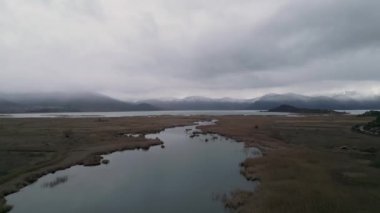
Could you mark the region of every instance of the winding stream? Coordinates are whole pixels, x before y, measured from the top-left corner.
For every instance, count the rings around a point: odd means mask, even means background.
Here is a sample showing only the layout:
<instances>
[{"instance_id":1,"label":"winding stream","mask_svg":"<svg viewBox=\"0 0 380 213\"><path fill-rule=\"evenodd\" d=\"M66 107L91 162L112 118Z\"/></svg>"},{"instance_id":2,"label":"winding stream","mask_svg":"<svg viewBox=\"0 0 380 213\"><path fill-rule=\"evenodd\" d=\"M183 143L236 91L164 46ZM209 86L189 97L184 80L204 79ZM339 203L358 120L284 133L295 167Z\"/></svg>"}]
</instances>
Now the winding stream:
<instances>
[{"instance_id":1,"label":"winding stream","mask_svg":"<svg viewBox=\"0 0 380 213\"><path fill-rule=\"evenodd\" d=\"M35 183L24 188L19 192L6 197L8 203L14 206L11 212L18 213L34 212L45 213L89 212L96 213L111 212L115 213L122 212L140 213L145 212L185 213L203 212L214 213L227 212L222 202L215 198L228 193L237 189L243 189L254 190L255 183L247 181L239 172L239 163L247 157L254 157L261 154L257 149L245 149L244 145L218 135L201 135L191 136L196 129L196 125L209 125L211 122L200 122L192 126L180 127L167 129L157 134L152 134L145 136L151 138L159 138L164 142L165 148L159 146L151 147L149 151L126 151L105 155L105 159L110 160L110 164L93 167L74 166L68 169L44 176Z\"/></svg>"}]
</instances>

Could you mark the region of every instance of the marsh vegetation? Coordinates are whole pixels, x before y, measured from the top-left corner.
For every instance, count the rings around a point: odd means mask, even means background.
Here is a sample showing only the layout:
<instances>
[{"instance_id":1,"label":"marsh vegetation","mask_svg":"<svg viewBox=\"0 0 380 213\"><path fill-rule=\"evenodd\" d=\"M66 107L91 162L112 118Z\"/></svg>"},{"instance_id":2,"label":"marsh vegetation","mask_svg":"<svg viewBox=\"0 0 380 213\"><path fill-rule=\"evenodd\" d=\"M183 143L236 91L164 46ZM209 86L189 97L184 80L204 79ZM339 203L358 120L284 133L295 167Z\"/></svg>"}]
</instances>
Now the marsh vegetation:
<instances>
[{"instance_id":1,"label":"marsh vegetation","mask_svg":"<svg viewBox=\"0 0 380 213\"><path fill-rule=\"evenodd\" d=\"M326 212L376 212L380 207L378 201L380 197L380 145L378 137L352 131L352 125L372 122L374 118L343 115L331 115L327 116L309 116L297 117L275 116L212 116L219 121L214 125L200 127L203 133L186 128L182 130L192 139L201 138L206 145L214 141L213 137L227 137L243 143L247 147L256 147L262 151L262 157L258 158L249 157L241 162L241 173L247 180L260 181L260 185L256 191L248 190L238 190L225 200L226 207L232 208L239 212L298 212L303 213ZM160 116L159 117L115 118L100 122L93 118L63 119L1 119L0 132L2 147L1 163L0 168L1 192L7 194L37 179L42 174L82 162L90 156L96 156L100 153L105 153L128 148L146 148L163 143L155 138L147 139L143 137L126 137L125 134L145 134L151 132L157 132L168 127L187 125L206 117L188 117ZM66 138L65 130L71 130L70 136ZM203 138L204 133L213 133L207 138ZM9 209L2 200L3 209ZM170 147L162 151L168 151Z\"/></svg>"},{"instance_id":2,"label":"marsh vegetation","mask_svg":"<svg viewBox=\"0 0 380 213\"><path fill-rule=\"evenodd\" d=\"M339 115L331 116L279 117L253 117L229 116L218 118L219 122L214 126L203 127L204 131L219 133L244 142L248 146L258 146L264 153L263 158L248 158L242 164L243 173L249 180L259 178L261 183L257 191L253 193L246 191L235 194L235 198L226 203L240 212L285 212L293 213L298 212L302 213L333 212L377 212L380 207L380 177L379 160L380 141L378 137L356 133L350 129L354 124L370 122L372 118ZM261 129L256 129L254 125L259 125Z\"/></svg>"}]
</instances>

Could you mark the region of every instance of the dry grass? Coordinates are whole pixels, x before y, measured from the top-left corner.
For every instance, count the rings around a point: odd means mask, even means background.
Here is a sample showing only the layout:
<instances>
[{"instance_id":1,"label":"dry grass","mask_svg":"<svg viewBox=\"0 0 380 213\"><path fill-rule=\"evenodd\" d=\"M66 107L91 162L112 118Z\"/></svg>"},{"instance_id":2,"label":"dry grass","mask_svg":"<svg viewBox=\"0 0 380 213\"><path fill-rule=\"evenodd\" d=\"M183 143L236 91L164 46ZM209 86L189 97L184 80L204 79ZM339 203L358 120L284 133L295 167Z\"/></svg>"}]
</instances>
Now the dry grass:
<instances>
[{"instance_id":1,"label":"dry grass","mask_svg":"<svg viewBox=\"0 0 380 213\"><path fill-rule=\"evenodd\" d=\"M359 134L351 131L351 126L357 123L365 123L368 119L349 116L328 116L294 117L289 118L283 117L228 116L219 118L217 126L203 127L208 131L223 134L241 141L245 141L247 146L258 146L265 151L264 158L248 159L243 163L244 169L243 174L250 178L257 177L261 179L261 185L257 192L246 198L244 203L237 207L238 212L268 213L275 212L290 213L345 212L377 212L380 208L380 169L371 166L376 161L380 145L380 141L376 137ZM256 124L259 128L255 129ZM247 196L246 192L243 196Z\"/></svg>"},{"instance_id":2,"label":"dry grass","mask_svg":"<svg viewBox=\"0 0 380 213\"><path fill-rule=\"evenodd\" d=\"M6 205L6 203L4 199L0 198L0 213L4 213L9 212L12 208L12 206L8 205Z\"/></svg>"},{"instance_id":3,"label":"dry grass","mask_svg":"<svg viewBox=\"0 0 380 213\"><path fill-rule=\"evenodd\" d=\"M248 159L244 162L244 174L251 179L260 178L261 184L258 190L254 193L241 192L231 204L239 212L272 213L300 213L377 212L380 208L380 179L379 158L380 142L378 137L368 136L351 131L351 126L358 123L366 123L371 119L351 116L263 117L265 116L219 116L217 125L200 127L205 131L216 133L244 142L248 146L258 146L264 153L264 158ZM162 116L158 117L108 118L99 120L91 118L69 119L65 118L49 119L0 119L0 192L7 193L10 185L17 189L34 180L42 174L82 162L89 155L104 153L126 148L145 148L159 143L142 138L125 137L120 133L136 133L140 134L156 132L168 127L190 124L206 117L182 117Z\"/></svg>"}]
</instances>

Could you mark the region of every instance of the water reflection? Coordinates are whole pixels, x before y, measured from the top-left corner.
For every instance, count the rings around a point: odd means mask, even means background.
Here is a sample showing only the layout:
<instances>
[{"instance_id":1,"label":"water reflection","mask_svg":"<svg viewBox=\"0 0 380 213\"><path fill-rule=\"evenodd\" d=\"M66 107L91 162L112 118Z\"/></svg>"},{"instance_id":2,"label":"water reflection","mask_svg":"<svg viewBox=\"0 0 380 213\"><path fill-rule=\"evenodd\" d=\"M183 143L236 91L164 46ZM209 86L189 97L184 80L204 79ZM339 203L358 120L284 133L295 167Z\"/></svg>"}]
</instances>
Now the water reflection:
<instances>
[{"instance_id":1,"label":"water reflection","mask_svg":"<svg viewBox=\"0 0 380 213\"><path fill-rule=\"evenodd\" d=\"M110 160L111 164L94 167L77 166L42 177L35 183L24 188L19 192L6 197L8 203L14 206L13 213L27 213L33 208L33 212L46 213L86 212L99 213L107 212L120 213L124 212L143 213L149 212L184 213L204 212L213 213L228 212L221 201L215 198L224 198L237 189L254 190L255 183L246 180L240 173L239 164L247 157L243 143L237 143L218 135L210 134L200 134L195 137L191 138L192 132L199 132L195 124L191 126L171 128L157 134L146 135L150 138L158 138L164 142L164 150L159 146L153 147L148 151L129 151L119 152L104 156L105 159ZM214 122L202 122L196 125L209 125ZM40 186L45 184L49 190Z\"/></svg>"},{"instance_id":2,"label":"water reflection","mask_svg":"<svg viewBox=\"0 0 380 213\"><path fill-rule=\"evenodd\" d=\"M56 177L54 180L47 182L43 183L42 186L44 188L52 188L58 186L58 185L66 183L68 180L68 176L58 176L60 177Z\"/></svg>"}]
</instances>

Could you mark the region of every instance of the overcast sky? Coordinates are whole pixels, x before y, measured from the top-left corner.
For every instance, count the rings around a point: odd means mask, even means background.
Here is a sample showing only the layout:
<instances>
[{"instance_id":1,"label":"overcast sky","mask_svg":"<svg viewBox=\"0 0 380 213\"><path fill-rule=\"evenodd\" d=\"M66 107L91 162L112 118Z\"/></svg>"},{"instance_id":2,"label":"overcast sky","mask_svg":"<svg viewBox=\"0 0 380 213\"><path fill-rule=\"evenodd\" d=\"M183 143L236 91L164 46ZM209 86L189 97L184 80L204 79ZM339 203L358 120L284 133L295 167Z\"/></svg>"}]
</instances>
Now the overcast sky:
<instances>
[{"instance_id":1,"label":"overcast sky","mask_svg":"<svg viewBox=\"0 0 380 213\"><path fill-rule=\"evenodd\" d=\"M380 94L380 0L169 0L0 0L0 91L5 92L86 90L98 92L126 99L138 99L160 97L182 97L194 95L221 97L251 98L270 92L283 93L292 92L306 94L331 94L352 91L363 93Z\"/></svg>"}]
</instances>

